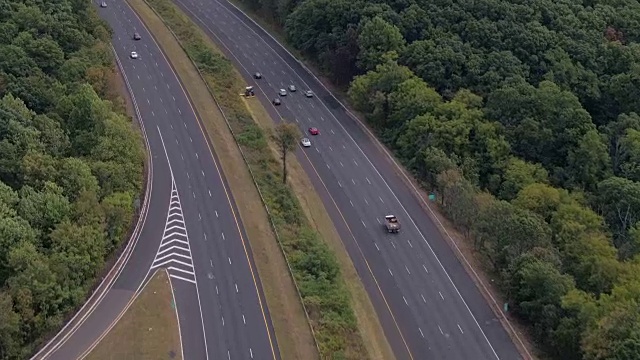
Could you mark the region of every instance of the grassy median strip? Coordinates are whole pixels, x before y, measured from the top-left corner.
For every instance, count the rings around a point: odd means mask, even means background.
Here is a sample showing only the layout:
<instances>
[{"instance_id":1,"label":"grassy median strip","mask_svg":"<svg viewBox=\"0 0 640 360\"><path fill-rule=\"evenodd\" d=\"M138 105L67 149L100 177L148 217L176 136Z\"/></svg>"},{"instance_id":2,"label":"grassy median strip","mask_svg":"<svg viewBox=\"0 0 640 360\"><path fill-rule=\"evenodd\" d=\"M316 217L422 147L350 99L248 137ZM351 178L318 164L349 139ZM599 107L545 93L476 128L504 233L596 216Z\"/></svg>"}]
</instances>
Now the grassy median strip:
<instances>
[{"instance_id":1,"label":"grassy median strip","mask_svg":"<svg viewBox=\"0 0 640 360\"><path fill-rule=\"evenodd\" d=\"M107 360L168 359L177 360L182 359L180 336L171 286L166 271L160 269L153 277L124 315L101 342L87 355L86 360Z\"/></svg>"},{"instance_id":2,"label":"grassy median strip","mask_svg":"<svg viewBox=\"0 0 640 360\"><path fill-rule=\"evenodd\" d=\"M364 359L369 357L362 338L351 302L351 296L345 285L344 278L336 256L313 228L293 191L282 183L280 175L280 165L276 157L269 147L269 138L266 133L254 120L239 94L243 90L244 82L231 63L215 50L204 34L168 0L149 0L148 2L177 36L182 46L195 62L225 113L270 211L279 235L282 247L288 259L318 342L321 359ZM282 273L265 274L258 264L263 283L267 283L270 277L283 277ZM224 132L225 128L215 125L208 129L209 135ZM276 316L278 311L272 307L273 298L268 300L272 316ZM128 0L139 9L142 0ZM307 356L291 356L283 353L283 358L310 358ZM284 335L276 329L279 342ZM234 190L238 205L242 202ZM282 298L284 294L271 294ZM214 146L218 146L214 138ZM255 239L251 239L253 247Z\"/></svg>"}]
</instances>

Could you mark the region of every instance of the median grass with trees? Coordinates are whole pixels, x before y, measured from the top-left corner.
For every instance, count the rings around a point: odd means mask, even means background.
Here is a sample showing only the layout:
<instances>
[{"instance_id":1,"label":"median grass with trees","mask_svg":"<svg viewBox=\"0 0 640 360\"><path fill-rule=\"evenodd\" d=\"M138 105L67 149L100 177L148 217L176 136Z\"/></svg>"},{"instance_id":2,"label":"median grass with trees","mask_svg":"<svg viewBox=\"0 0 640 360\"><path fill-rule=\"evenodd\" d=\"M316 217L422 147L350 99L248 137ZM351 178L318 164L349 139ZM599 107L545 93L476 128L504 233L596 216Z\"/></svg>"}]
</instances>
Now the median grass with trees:
<instances>
[{"instance_id":1,"label":"median grass with trees","mask_svg":"<svg viewBox=\"0 0 640 360\"><path fill-rule=\"evenodd\" d=\"M310 225L294 193L283 180L282 162L277 159L270 146L276 142L277 135L267 133L255 122L239 94L244 81L234 69L230 61L212 49L194 24L168 0L147 0L148 4L154 9L176 35L185 50L194 61L210 87L227 118L268 207L283 249L298 287L318 343L321 358L340 359L363 359L367 357L347 291L335 256ZM289 141L277 145L292 149Z\"/></svg>"},{"instance_id":2,"label":"median grass with trees","mask_svg":"<svg viewBox=\"0 0 640 360\"><path fill-rule=\"evenodd\" d=\"M448 0L400 2L388 1L307 0L299 1L243 0L243 4L270 22L278 24L289 42L327 75L339 88L348 89L349 100L379 137L427 189L436 193L442 212L458 227L496 282L512 312L527 326L544 357L566 360L640 359L640 184L640 92L640 3L635 0L619 2L604 1L536 0L525 3L506 0Z\"/></svg>"},{"instance_id":3,"label":"median grass with trees","mask_svg":"<svg viewBox=\"0 0 640 360\"><path fill-rule=\"evenodd\" d=\"M112 33L88 1L26 2L7 0L0 9L0 359L25 359L32 353L36 345L61 327L65 319L83 303L110 255L124 243L142 193L144 169L143 140L126 114L125 103L121 97L122 85L117 72L110 42Z\"/></svg>"}]
</instances>

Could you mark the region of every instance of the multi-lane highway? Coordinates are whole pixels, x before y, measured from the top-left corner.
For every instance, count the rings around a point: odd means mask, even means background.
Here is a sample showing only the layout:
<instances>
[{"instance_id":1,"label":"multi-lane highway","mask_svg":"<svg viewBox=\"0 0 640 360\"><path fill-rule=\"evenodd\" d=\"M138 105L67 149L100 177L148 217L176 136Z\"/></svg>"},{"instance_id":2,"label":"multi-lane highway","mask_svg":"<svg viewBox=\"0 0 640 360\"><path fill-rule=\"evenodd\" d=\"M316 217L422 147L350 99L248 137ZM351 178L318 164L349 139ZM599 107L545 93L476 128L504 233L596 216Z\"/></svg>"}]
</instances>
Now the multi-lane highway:
<instances>
[{"instance_id":1,"label":"multi-lane highway","mask_svg":"<svg viewBox=\"0 0 640 360\"><path fill-rule=\"evenodd\" d=\"M38 359L75 359L85 357L111 326L156 268L166 268L170 276L176 302L184 359L279 359L276 341L248 243L225 179L218 168L217 161L204 135L196 114L179 81L154 39L125 1L107 1L107 8L99 8L99 13L113 29L113 44L120 68L123 73L150 150L153 170L145 215L134 248L116 280L97 298L96 305L75 320L34 357ZM141 40L133 41L133 34L141 34ZM140 56L136 59L130 58L133 51Z\"/></svg>"},{"instance_id":2,"label":"multi-lane highway","mask_svg":"<svg viewBox=\"0 0 640 360\"><path fill-rule=\"evenodd\" d=\"M311 136L312 148L300 149L297 155L314 182L338 229L381 319L387 336L398 358L429 359L520 359L520 354L494 313L410 188L402 180L388 157L360 125L317 79L274 39L233 5L224 0L173 0L176 4L204 30L239 68L248 83L256 85L260 99L276 119L283 118L298 124L305 133L310 126L320 128L321 135ZM279 96L277 91L291 84L302 90L311 89L317 97L307 98L299 91L282 98L282 106L271 106L271 100ZM395 214L404 226L399 234L387 234L383 228L384 215ZM261 72L264 79L252 80L254 72Z\"/></svg>"}]
</instances>

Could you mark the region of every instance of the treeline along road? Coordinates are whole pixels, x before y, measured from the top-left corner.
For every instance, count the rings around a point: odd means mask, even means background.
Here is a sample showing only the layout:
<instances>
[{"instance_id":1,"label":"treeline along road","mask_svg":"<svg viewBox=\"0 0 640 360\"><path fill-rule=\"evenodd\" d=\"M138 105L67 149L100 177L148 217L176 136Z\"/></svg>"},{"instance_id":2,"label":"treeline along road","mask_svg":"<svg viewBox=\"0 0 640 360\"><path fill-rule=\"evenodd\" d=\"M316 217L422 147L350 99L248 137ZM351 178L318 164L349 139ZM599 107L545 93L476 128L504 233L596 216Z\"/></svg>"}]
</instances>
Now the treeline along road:
<instances>
[{"instance_id":1,"label":"treeline along road","mask_svg":"<svg viewBox=\"0 0 640 360\"><path fill-rule=\"evenodd\" d=\"M31 355L36 345L60 328L67 315L83 303L97 275L105 265L105 260L120 245L129 229L142 190L144 153L142 139L125 112L110 42L110 30L98 16L90 1L61 1L49 2L7 0L0 3L0 359L24 359Z\"/></svg>"}]
</instances>

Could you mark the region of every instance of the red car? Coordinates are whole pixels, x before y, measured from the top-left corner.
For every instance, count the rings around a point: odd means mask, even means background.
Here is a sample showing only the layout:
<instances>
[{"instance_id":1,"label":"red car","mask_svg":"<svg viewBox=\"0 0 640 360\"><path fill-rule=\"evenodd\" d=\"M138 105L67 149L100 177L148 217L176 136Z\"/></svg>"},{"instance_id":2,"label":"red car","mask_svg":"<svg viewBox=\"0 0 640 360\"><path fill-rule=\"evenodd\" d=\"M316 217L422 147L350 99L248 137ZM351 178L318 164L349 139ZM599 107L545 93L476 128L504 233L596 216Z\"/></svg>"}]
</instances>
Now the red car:
<instances>
[{"instance_id":1,"label":"red car","mask_svg":"<svg viewBox=\"0 0 640 360\"><path fill-rule=\"evenodd\" d=\"M309 133L312 135L318 135L320 133L318 129L314 127L312 127L308 129Z\"/></svg>"}]
</instances>

